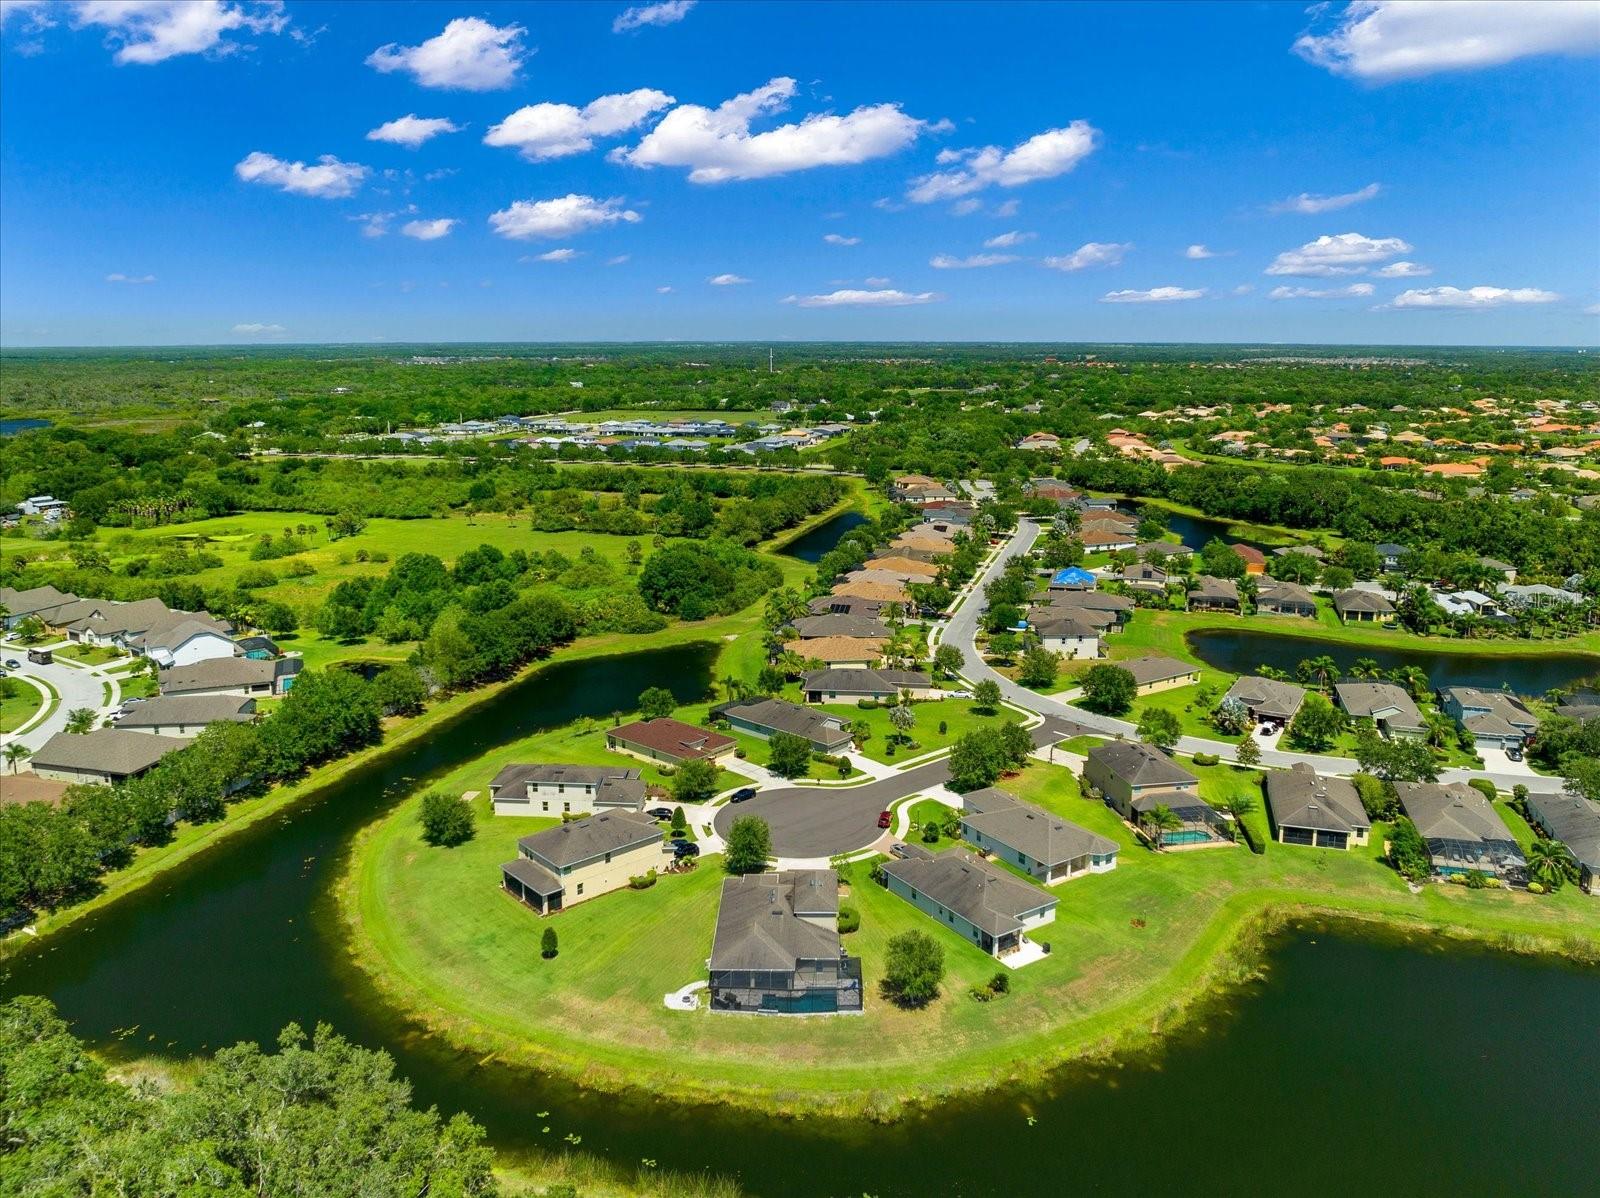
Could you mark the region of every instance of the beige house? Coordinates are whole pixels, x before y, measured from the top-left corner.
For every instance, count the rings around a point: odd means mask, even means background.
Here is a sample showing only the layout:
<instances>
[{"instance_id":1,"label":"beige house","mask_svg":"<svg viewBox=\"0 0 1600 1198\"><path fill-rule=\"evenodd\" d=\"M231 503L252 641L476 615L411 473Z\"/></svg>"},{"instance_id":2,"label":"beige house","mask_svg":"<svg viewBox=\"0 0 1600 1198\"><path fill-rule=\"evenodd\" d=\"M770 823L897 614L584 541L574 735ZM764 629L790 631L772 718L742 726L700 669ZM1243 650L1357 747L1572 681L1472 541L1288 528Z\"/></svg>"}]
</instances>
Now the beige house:
<instances>
[{"instance_id":1,"label":"beige house","mask_svg":"<svg viewBox=\"0 0 1600 1198\"><path fill-rule=\"evenodd\" d=\"M606 733L607 748L646 760L676 764L695 759L714 759L733 753L738 746L733 737L665 717L631 723L610 729Z\"/></svg>"},{"instance_id":2,"label":"beige house","mask_svg":"<svg viewBox=\"0 0 1600 1198\"><path fill-rule=\"evenodd\" d=\"M237 695L190 695L186 696L159 696L129 707L117 719L116 727L120 730L185 739L197 737L209 724L217 722L251 723L255 720L256 699Z\"/></svg>"},{"instance_id":3,"label":"beige house","mask_svg":"<svg viewBox=\"0 0 1600 1198\"><path fill-rule=\"evenodd\" d=\"M1137 695L1144 696L1199 682L1200 667L1171 658L1160 656L1142 656L1113 663L1131 673L1135 679Z\"/></svg>"},{"instance_id":4,"label":"beige house","mask_svg":"<svg viewBox=\"0 0 1600 1198\"><path fill-rule=\"evenodd\" d=\"M545 916L574 904L627 886L631 876L642 876L661 862L663 835L655 821L644 815L625 811L604 811L587 818L563 824L518 840L518 859L502 865L502 886L507 892Z\"/></svg>"},{"instance_id":5,"label":"beige house","mask_svg":"<svg viewBox=\"0 0 1600 1198\"><path fill-rule=\"evenodd\" d=\"M69 783L112 784L143 774L169 753L186 747L188 741L169 736L149 734L112 728L94 730L85 734L59 733L49 739L33 755L29 764L40 777Z\"/></svg>"}]
</instances>

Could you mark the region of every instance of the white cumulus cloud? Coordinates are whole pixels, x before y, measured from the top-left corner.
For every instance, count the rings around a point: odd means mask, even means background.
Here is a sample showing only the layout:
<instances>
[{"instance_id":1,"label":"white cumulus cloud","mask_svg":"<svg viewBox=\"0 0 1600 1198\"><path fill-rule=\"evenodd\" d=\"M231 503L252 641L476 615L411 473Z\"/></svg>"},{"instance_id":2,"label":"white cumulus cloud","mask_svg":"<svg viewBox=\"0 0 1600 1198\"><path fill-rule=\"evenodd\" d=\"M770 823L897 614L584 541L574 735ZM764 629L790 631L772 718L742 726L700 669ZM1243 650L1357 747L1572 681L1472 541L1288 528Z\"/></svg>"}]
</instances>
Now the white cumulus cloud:
<instances>
[{"instance_id":1,"label":"white cumulus cloud","mask_svg":"<svg viewBox=\"0 0 1600 1198\"><path fill-rule=\"evenodd\" d=\"M754 119L784 110L796 92L796 81L780 76L751 92L735 96L714 109L690 103L675 107L632 149L617 148L611 160L641 167L672 166L689 168L689 181L706 184L771 177L821 166L855 164L891 155L911 143L929 125L904 113L896 103L861 106L846 114L820 113L758 133L750 129Z\"/></svg>"},{"instance_id":2,"label":"white cumulus cloud","mask_svg":"<svg viewBox=\"0 0 1600 1198\"><path fill-rule=\"evenodd\" d=\"M631 255L627 254L622 254L609 257L604 265L611 266L618 266L626 263L631 260Z\"/></svg>"},{"instance_id":3,"label":"white cumulus cloud","mask_svg":"<svg viewBox=\"0 0 1600 1198\"><path fill-rule=\"evenodd\" d=\"M1300 287L1278 286L1268 293L1268 298L1275 300L1298 299L1302 298L1319 299L1353 298L1373 295L1375 289L1373 285L1368 283L1355 283L1344 287L1321 289Z\"/></svg>"},{"instance_id":4,"label":"white cumulus cloud","mask_svg":"<svg viewBox=\"0 0 1600 1198\"><path fill-rule=\"evenodd\" d=\"M707 283L716 286L730 286L746 284L752 280L733 273L722 273L708 278Z\"/></svg>"},{"instance_id":5,"label":"white cumulus cloud","mask_svg":"<svg viewBox=\"0 0 1600 1198\"><path fill-rule=\"evenodd\" d=\"M937 255L930 259L929 265L936 269L968 269L992 267L1018 261L1018 256L1009 254L990 253L972 255L962 258L946 254Z\"/></svg>"},{"instance_id":6,"label":"white cumulus cloud","mask_svg":"<svg viewBox=\"0 0 1600 1198\"><path fill-rule=\"evenodd\" d=\"M878 288L886 287L892 281L890 277L884 276L869 276L862 281L869 287Z\"/></svg>"},{"instance_id":7,"label":"white cumulus cloud","mask_svg":"<svg viewBox=\"0 0 1600 1198\"><path fill-rule=\"evenodd\" d=\"M1294 51L1312 63L1337 73L1376 84L1443 71L1483 68L1534 55L1589 53L1600 47L1600 0L1353 0L1334 15L1331 31L1304 34L1293 45Z\"/></svg>"},{"instance_id":8,"label":"white cumulus cloud","mask_svg":"<svg viewBox=\"0 0 1600 1198\"><path fill-rule=\"evenodd\" d=\"M526 54L522 41L523 29L515 24L499 27L474 16L451 19L440 34L413 47L390 43L380 47L367 57L366 64L383 73L405 72L422 86L473 91L490 91L511 85Z\"/></svg>"},{"instance_id":9,"label":"white cumulus cloud","mask_svg":"<svg viewBox=\"0 0 1600 1198\"><path fill-rule=\"evenodd\" d=\"M1219 256L1217 252L1210 249L1205 244L1191 244L1184 252L1185 257L1192 260L1201 260L1214 258Z\"/></svg>"},{"instance_id":10,"label":"white cumulus cloud","mask_svg":"<svg viewBox=\"0 0 1600 1198\"><path fill-rule=\"evenodd\" d=\"M984 247L990 249L999 249L1012 248L1033 240L1038 236L1035 232L1011 231L986 239L983 243Z\"/></svg>"},{"instance_id":11,"label":"white cumulus cloud","mask_svg":"<svg viewBox=\"0 0 1600 1198\"><path fill-rule=\"evenodd\" d=\"M674 24L684 19L695 6L696 0L664 0L658 3L629 7L614 19L612 27L615 33L629 32L648 26L660 27Z\"/></svg>"},{"instance_id":12,"label":"white cumulus cloud","mask_svg":"<svg viewBox=\"0 0 1600 1198\"><path fill-rule=\"evenodd\" d=\"M1389 264L1373 272L1374 277L1387 278L1401 278L1422 277L1430 275L1434 272L1431 267L1411 261L1398 261Z\"/></svg>"},{"instance_id":13,"label":"white cumulus cloud","mask_svg":"<svg viewBox=\"0 0 1600 1198\"><path fill-rule=\"evenodd\" d=\"M1057 177L1070 171L1096 148L1100 139L1100 132L1084 120L1075 120L1066 127L1048 130L1029 138L1008 150L995 146L941 153L939 160L942 165L960 164L955 169L931 173L912 180L907 194L910 201L928 203L966 196L991 186L1014 187L1039 180Z\"/></svg>"},{"instance_id":14,"label":"white cumulus cloud","mask_svg":"<svg viewBox=\"0 0 1600 1198\"><path fill-rule=\"evenodd\" d=\"M1482 309L1521 304L1541 304L1555 302L1561 298L1559 294L1550 291L1532 288L1507 288L1488 286L1477 286L1464 289L1450 286L1407 290L1395 298L1389 306L1396 308L1427 308Z\"/></svg>"},{"instance_id":15,"label":"white cumulus cloud","mask_svg":"<svg viewBox=\"0 0 1600 1198\"><path fill-rule=\"evenodd\" d=\"M450 218L412 220L403 225L400 231L404 236L418 240L429 241L440 239L448 235L458 221Z\"/></svg>"},{"instance_id":16,"label":"white cumulus cloud","mask_svg":"<svg viewBox=\"0 0 1600 1198\"><path fill-rule=\"evenodd\" d=\"M925 304L941 300L944 296L934 292L913 293L892 289L869 290L851 289L841 289L829 293L805 296L793 295L786 297L782 302L808 308L845 307L889 307Z\"/></svg>"},{"instance_id":17,"label":"white cumulus cloud","mask_svg":"<svg viewBox=\"0 0 1600 1198\"><path fill-rule=\"evenodd\" d=\"M288 161L260 151L255 151L235 165L235 174L243 181L276 187L287 193L322 198L343 198L352 195L370 172L365 165L344 162L331 155L324 155L312 166L299 161Z\"/></svg>"},{"instance_id":18,"label":"white cumulus cloud","mask_svg":"<svg viewBox=\"0 0 1600 1198\"><path fill-rule=\"evenodd\" d=\"M263 0L251 3L229 3L222 0L78 0L70 8L72 23L77 27L93 26L106 29L110 40L118 47L113 59L120 64L152 65L179 56L198 53L228 54L239 49L239 43L224 39L224 34L240 30L250 33L280 33L289 23L281 0Z\"/></svg>"},{"instance_id":19,"label":"white cumulus cloud","mask_svg":"<svg viewBox=\"0 0 1600 1198\"><path fill-rule=\"evenodd\" d=\"M672 286L668 285L657 286L656 290L658 294L669 294L673 293L674 289Z\"/></svg>"},{"instance_id":20,"label":"white cumulus cloud","mask_svg":"<svg viewBox=\"0 0 1600 1198\"><path fill-rule=\"evenodd\" d=\"M1382 191L1380 183L1374 182L1352 192L1328 195L1307 193L1303 192L1270 205L1269 212L1313 215L1338 210L1373 199Z\"/></svg>"},{"instance_id":21,"label":"white cumulus cloud","mask_svg":"<svg viewBox=\"0 0 1600 1198\"><path fill-rule=\"evenodd\" d=\"M615 135L635 128L652 115L675 102L672 96L654 89L638 89L631 92L601 96L581 109L570 104L543 102L518 109L488 131L483 140L485 145L516 148L523 157L531 161L541 161L583 153L593 148L595 138Z\"/></svg>"},{"instance_id":22,"label":"white cumulus cloud","mask_svg":"<svg viewBox=\"0 0 1600 1198\"><path fill-rule=\"evenodd\" d=\"M574 248L565 247L551 250L537 255L524 257L520 261L527 262L547 262L558 263L572 261L582 256L581 252Z\"/></svg>"},{"instance_id":23,"label":"white cumulus cloud","mask_svg":"<svg viewBox=\"0 0 1600 1198\"><path fill-rule=\"evenodd\" d=\"M857 236L848 236L835 233L828 233L823 236L823 240L826 244L844 247L859 245L862 239Z\"/></svg>"},{"instance_id":24,"label":"white cumulus cloud","mask_svg":"<svg viewBox=\"0 0 1600 1198\"><path fill-rule=\"evenodd\" d=\"M618 222L636 223L643 219L638 212L624 208L620 198L602 199L574 193L563 197L539 201L516 201L506 209L491 214L489 222L494 232L503 237L514 239L540 238L559 239L582 233L594 228Z\"/></svg>"},{"instance_id":25,"label":"white cumulus cloud","mask_svg":"<svg viewBox=\"0 0 1600 1198\"><path fill-rule=\"evenodd\" d=\"M232 329L233 333L243 335L272 335L286 333L286 328L280 324L270 323L251 322L236 324Z\"/></svg>"},{"instance_id":26,"label":"white cumulus cloud","mask_svg":"<svg viewBox=\"0 0 1600 1198\"><path fill-rule=\"evenodd\" d=\"M1315 277L1357 274L1388 259L1410 251L1414 247L1399 238L1369 238L1358 233L1346 233L1337 235L1324 235L1295 249L1280 253L1266 269L1265 274Z\"/></svg>"},{"instance_id":27,"label":"white cumulus cloud","mask_svg":"<svg viewBox=\"0 0 1600 1198\"><path fill-rule=\"evenodd\" d=\"M366 140L386 142L416 148L433 137L445 133L460 132L462 127L446 118L421 118L412 114L389 121L366 133Z\"/></svg>"},{"instance_id":28,"label":"white cumulus cloud","mask_svg":"<svg viewBox=\"0 0 1600 1198\"><path fill-rule=\"evenodd\" d=\"M1109 292L1101 297L1100 303L1156 303L1186 301L1203 298L1206 293L1204 289L1186 289L1174 286L1163 286L1142 290L1125 289Z\"/></svg>"},{"instance_id":29,"label":"white cumulus cloud","mask_svg":"<svg viewBox=\"0 0 1600 1198\"><path fill-rule=\"evenodd\" d=\"M138 275L130 275L119 272L114 272L105 276L105 282L116 284L142 285L154 283L157 277L152 274Z\"/></svg>"},{"instance_id":30,"label":"white cumulus cloud","mask_svg":"<svg viewBox=\"0 0 1600 1198\"><path fill-rule=\"evenodd\" d=\"M1070 272L1096 267L1110 266L1119 264L1127 252L1133 248L1132 243L1101 243L1089 242L1069 254L1044 257L1043 264L1049 268Z\"/></svg>"}]
</instances>

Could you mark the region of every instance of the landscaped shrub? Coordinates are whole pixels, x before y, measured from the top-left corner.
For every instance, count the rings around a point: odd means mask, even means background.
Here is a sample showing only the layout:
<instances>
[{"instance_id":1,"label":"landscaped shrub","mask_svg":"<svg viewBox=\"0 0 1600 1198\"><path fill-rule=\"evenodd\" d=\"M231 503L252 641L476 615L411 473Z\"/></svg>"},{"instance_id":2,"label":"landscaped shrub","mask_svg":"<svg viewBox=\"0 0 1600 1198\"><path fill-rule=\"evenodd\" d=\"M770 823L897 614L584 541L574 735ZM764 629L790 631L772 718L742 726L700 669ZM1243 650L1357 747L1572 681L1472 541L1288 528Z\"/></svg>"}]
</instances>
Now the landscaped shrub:
<instances>
[{"instance_id":1,"label":"landscaped shrub","mask_svg":"<svg viewBox=\"0 0 1600 1198\"><path fill-rule=\"evenodd\" d=\"M1213 766L1219 764L1219 757L1214 754L1200 752L1193 755L1193 760L1196 766Z\"/></svg>"},{"instance_id":2,"label":"landscaped shrub","mask_svg":"<svg viewBox=\"0 0 1600 1198\"><path fill-rule=\"evenodd\" d=\"M547 926L542 933L541 942L541 956L547 960L555 958L559 952L557 932L554 927Z\"/></svg>"},{"instance_id":3,"label":"landscaped shrub","mask_svg":"<svg viewBox=\"0 0 1600 1198\"><path fill-rule=\"evenodd\" d=\"M874 699L863 699L858 703L859 708L866 710L876 710L880 705L878 701Z\"/></svg>"},{"instance_id":4,"label":"landscaped shrub","mask_svg":"<svg viewBox=\"0 0 1600 1198\"><path fill-rule=\"evenodd\" d=\"M1480 792L1491 803L1497 798L1497 790L1493 783L1486 779L1475 778L1469 780L1467 784L1472 788Z\"/></svg>"},{"instance_id":5,"label":"landscaped shrub","mask_svg":"<svg viewBox=\"0 0 1600 1198\"><path fill-rule=\"evenodd\" d=\"M1257 855L1264 855L1267 850L1265 843L1253 827L1245 819L1237 818L1235 823L1251 852Z\"/></svg>"},{"instance_id":6,"label":"landscaped shrub","mask_svg":"<svg viewBox=\"0 0 1600 1198\"><path fill-rule=\"evenodd\" d=\"M983 986L975 985L970 988L970 993L972 998L977 1001L986 1003L991 1001L995 997L995 993L989 986Z\"/></svg>"},{"instance_id":7,"label":"landscaped shrub","mask_svg":"<svg viewBox=\"0 0 1600 1198\"><path fill-rule=\"evenodd\" d=\"M657 871L651 867L644 875L636 876L630 876L628 884L631 889L638 890L647 889L655 885L657 880Z\"/></svg>"},{"instance_id":8,"label":"landscaped shrub","mask_svg":"<svg viewBox=\"0 0 1600 1198\"><path fill-rule=\"evenodd\" d=\"M995 994L1001 994L1008 993L1010 988L1010 981L1009 974L1003 970L996 973L988 984L988 988Z\"/></svg>"},{"instance_id":9,"label":"landscaped shrub","mask_svg":"<svg viewBox=\"0 0 1600 1198\"><path fill-rule=\"evenodd\" d=\"M924 843L936 843L940 836L940 829L936 822L930 820L924 823L921 830L921 838Z\"/></svg>"},{"instance_id":10,"label":"landscaped shrub","mask_svg":"<svg viewBox=\"0 0 1600 1198\"><path fill-rule=\"evenodd\" d=\"M446 792L434 791L425 796L422 803L421 818L424 839L431 845L446 847L458 845L472 838L475 831L475 813L468 802Z\"/></svg>"},{"instance_id":11,"label":"landscaped shrub","mask_svg":"<svg viewBox=\"0 0 1600 1198\"><path fill-rule=\"evenodd\" d=\"M841 904L837 918L838 930L839 934L849 934L858 930L861 922L860 912L852 906Z\"/></svg>"}]
</instances>

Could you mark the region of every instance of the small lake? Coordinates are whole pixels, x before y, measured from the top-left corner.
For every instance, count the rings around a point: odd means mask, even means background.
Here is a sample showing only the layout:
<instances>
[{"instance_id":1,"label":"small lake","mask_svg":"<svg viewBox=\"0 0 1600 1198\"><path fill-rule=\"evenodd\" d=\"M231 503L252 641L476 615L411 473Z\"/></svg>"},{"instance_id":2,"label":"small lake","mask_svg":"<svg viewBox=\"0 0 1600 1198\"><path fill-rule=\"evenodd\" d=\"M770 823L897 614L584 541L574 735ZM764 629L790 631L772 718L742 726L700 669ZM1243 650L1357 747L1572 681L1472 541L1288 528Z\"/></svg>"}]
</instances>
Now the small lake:
<instances>
[{"instance_id":1,"label":"small lake","mask_svg":"<svg viewBox=\"0 0 1600 1198\"><path fill-rule=\"evenodd\" d=\"M1213 539L1221 539L1230 544L1246 544L1270 553L1272 546L1262 542L1236 536L1229 531L1232 526L1229 521L1177 513L1163 507L1153 506L1149 508L1150 514L1161 520L1171 532L1177 535L1184 546L1197 552ZM1145 505L1134 500L1123 504L1135 515L1141 515Z\"/></svg>"},{"instance_id":2,"label":"small lake","mask_svg":"<svg viewBox=\"0 0 1600 1198\"><path fill-rule=\"evenodd\" d=\"M847 511L829 519L784 546L780 552L787 556L811 563L818 562L827 553L831 551L848 532L868 522L868 517L857 511Z\"/></svg>"},{"instance_id":3,"label":"small lake","mask_svg":"<svg viewBox=\"0 0 1600 1198\"><path fill-rule=\"evenodd\" d=\"M1194 654L1211 667L1233 674L1255 674L1263 664L1292 673L1301 660L1326 655L1347 672L1358 659L1371 658L1385 671L1412 666L1423 669L1435 689L1458 685L1500 689L1506 685L1517 694L1539 696L1552 689L1600 676L1600 658L1572 653L1530 651L1526 656L1495 656L1359 645L1314 638L1277 635L1252 629L1208 628L1188 633L1187 641Z\"/></svg>"},{"instance_id":4,"label":"small lake","mask_svg":"<svg viewBox=\"0 0 1600 1198\"><path fill-rule=\"evenodd\" d=\"M9 436L35 429L50 427L52 423L50 420L34 418L16 418L14 419L0 419L0 437Z\"/></svg>"}]
</instances>

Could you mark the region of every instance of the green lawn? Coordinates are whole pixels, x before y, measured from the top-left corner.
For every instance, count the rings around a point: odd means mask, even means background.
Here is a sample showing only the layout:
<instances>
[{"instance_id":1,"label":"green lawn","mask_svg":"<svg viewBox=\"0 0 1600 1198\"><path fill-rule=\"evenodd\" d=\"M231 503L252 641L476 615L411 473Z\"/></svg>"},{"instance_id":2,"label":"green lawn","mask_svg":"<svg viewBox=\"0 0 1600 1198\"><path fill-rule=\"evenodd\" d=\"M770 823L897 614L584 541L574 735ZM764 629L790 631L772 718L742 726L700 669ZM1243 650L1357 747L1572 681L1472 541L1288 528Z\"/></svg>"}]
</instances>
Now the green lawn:
<instances>
[{"instance_id":1,"label":"green lawn","mask_svg":"<svg viewBox=\"0 0 1600 1198\"><path fill-rule=\"evenodd\" d=\"M397 1002L469 1050L570 1071L594 1086L659 1088L685 1100L715 1096L768 1109L892 1110L896 1104L1035 1075L1064 1059L1143 1039L1177 1021L1186 999L1255 967L1248 954L1235 956L1238 940L1266 914L1313 908L1498 939L1512 945L1600 944L1600 909L1570 886L1554 897L1431 885L1415 896L1378 859L1382 842L1348 853L1275 845L1261 857L1244 850L1158 854L1137 846L1130 831L1104 805L1086 800L1066 769L1035 764L1004 786L1118 842L1123 848L1116 870L1057 886L1058 919L1035 937L1052 943L1051 956L1012 975L1013 992L993 1004L974 1003L966 990L995 973L994 961L868 880L864 863L847 872L863 928L845 943L863 959L869 1001L863 1018L746 1020L664 1011L660 996L702 975L716 915L717 860L708 858L694 876L665 878L650 892L607 895L556 917L563 952L552 967L534 950L542 923L498 892L496 871L525 821L486 820L475 842L458 850L434 850L420 844L414 799L371 828L353 853L341 897L356 956ZM941 998L921 1012L902 1012L876 992L889 937L912 928L933 934L946 950L949 971ZM1199 770L1209 792L1255 785L1253 772Z\"/></svg>"},{"instance_id":2,"label":"green lawn","mask_svg":"<svg viewBox=\"0 0 1600 1198\"><path fill-rule=\"evenodd\" d=\"M18 681L13 683L16 694L0 696L0 732L10 732L31 720L33 716L51 701L28 683Z\"/></svg>"},{"instance_id":3,"label":"green lawn","mask_svg":"<svg viewBox=\"0 0 1600 1198\"><path fill-rule=\"evenodd\" d=\"M69 659L87 665L100 665L124 659L128 656L114 647L106 646L93 646L77 644L70 644L54 650L54 656Z\"/></svg>"},{"instance_id":4,"label":"green lawn","mask_svg":"<svg viewBox=\"0 0 1600 1198\"><path fill-rule=\"evenodd\" d=\"M889 708L864 709L848 704L823 704L823 709L870 730L870 737L861 750L865 756L880 762L894 763L949 747L965 733L979 728L1020 721L1023 716L1003 707L995 715L978 711L971 699L942 699L912 703L916 721L909 734L915 746L897 744L893 755L888 752L889 740L898 734L889 720ZM945 732L940 732L940 724L945 724Z\"/></svg>"},{"instance_id":5,"label":"green lawn","mask_svg":"<svg viewBox=\"0 0 1600 1198\"><path fill-rule=\"evenodd\" d=\"M944 835L943 830L954 813L950 807L933 799L922 799L912 804L909 814L913 825L906 839L932 852L941 852L960 844L959 839ZM941 830L937 838L931 842L924 839L921 828L930 821Z\"/></svg>"},{"instance_id":6,"label":"green lawn","mask_svg":"<svg viewBox=\"0 0 1600 1198\"><path fill-rule=\"evenodd\" d=\"M729 733L738 743L746 761L765 767L770 765L771 746L769 741L740 731L735 730ZM863 777L860 771L850 766L842 776L838 767L820 762L813 756L805 777L809 779L838 782L842 780Z\"/></svg>"}]
</instances>

